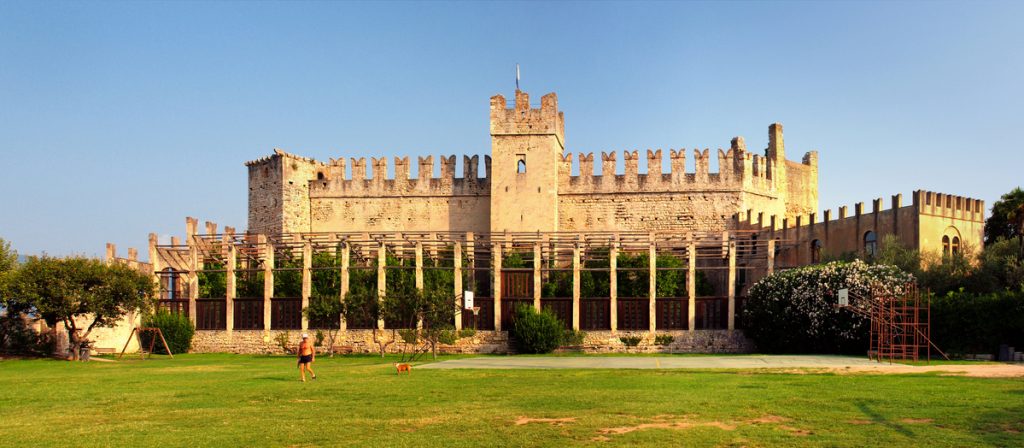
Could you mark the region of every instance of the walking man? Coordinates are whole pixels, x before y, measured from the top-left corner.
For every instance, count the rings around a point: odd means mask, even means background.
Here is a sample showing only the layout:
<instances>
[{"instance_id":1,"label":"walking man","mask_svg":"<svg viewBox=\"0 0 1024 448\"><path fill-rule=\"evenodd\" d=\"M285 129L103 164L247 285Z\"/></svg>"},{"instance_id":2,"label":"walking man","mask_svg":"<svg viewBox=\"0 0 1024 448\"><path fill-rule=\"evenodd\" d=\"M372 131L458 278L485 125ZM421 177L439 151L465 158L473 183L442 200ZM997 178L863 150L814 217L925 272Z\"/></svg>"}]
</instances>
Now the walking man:
<instances>
[{"instance_id":1,"label":"walking man","mask_svg":"<svg viewBox=\"0 0 1024 448\"><path fill-rule=\"evenodd\" d=\"M306 379L305 372L308 370L313 380L316 380L316 375L311 366L315 359L315 350L313 345L309 338L308 334L304 333L302 335L302 340L299 345L297 353L298 353L298 366L300 370L301 377L301 381L305 383Z\"/></svg>"}]
</instances>

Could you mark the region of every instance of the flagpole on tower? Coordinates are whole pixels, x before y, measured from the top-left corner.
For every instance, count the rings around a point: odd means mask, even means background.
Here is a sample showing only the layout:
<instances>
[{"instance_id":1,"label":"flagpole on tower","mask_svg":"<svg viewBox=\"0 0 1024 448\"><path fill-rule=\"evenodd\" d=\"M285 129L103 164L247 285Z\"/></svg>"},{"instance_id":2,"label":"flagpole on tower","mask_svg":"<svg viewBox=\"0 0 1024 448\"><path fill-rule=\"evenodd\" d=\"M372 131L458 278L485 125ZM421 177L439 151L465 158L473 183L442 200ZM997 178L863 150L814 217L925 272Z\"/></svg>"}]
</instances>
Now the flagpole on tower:
<instances>
[{"instance_id":1,"label":"flagpole on tower","mask_svg":"<svg viewBox=\"0 0 1024 448\"><path fill-rule=\"evenodd\" d=\"M519 65L517 62L516 67L516 90L519 91L520 89L519 84L520 76L520 72Z\"/></svg>"}]
</instances>

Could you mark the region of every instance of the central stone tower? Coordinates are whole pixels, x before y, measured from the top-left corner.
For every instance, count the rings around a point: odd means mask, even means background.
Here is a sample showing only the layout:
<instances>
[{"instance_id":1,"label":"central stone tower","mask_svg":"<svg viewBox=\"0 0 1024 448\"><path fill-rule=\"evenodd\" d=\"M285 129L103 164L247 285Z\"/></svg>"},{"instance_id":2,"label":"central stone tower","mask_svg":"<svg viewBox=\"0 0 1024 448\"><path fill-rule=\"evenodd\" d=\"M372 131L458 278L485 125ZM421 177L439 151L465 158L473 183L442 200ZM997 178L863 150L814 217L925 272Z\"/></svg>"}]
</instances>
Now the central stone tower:
<instances>
[{"instance_id":1,"label":"central stone tower","mask_svg":"<svg viewBox=\"0 0 1024 448\"><path fill-rule=\"evenodd\" d=\"M519 232L558 231L558 196L559 170L565 146L563 114L558 111L556 94L550 93L542 97L540 109L530 108L528 93L517 90L513 108L506 108L506 99L499 94L490 99L490 130L492 145L490 228L492 233L505 232Z\"/></svg>"}]
</instances>

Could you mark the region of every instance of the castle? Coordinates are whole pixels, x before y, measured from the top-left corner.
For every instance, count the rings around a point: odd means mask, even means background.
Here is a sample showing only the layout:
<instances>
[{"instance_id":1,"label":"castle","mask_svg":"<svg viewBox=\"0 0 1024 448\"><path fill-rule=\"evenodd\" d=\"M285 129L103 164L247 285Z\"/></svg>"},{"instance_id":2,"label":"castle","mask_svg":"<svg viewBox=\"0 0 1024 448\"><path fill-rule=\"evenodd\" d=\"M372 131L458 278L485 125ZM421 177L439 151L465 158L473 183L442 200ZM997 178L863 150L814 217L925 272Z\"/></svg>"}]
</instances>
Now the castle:
<instances>
[{"instance_id":1,"label":"castle","mask_svg":"<svg viewBox=\"0 0 1024 448\"><path fill-rule=\"evenodd\" d=\"M646 151L646 173L639 173L639 151L624 152L624 174L616 174L616 153L601 153L600 175L595 175L594 154L567 154L563 116L554 93L543 96L539 107L531 107L528 94L517 90L512 108L500 94L490 99L491 155L483 157L484 176L480 177L480 156L463 157L463 175L456 176L456 156L440 158L440 177L434 177L434 157L419 157L417 178L410 178L410 158L395 158L393 176L389 179L387 158L355 159L331 159L326 163L276 150L271 156L248 162L249 228L243 233L208 222L202 234L197 218L186 218L186 236L161 245L156 234L150 234L148 271L161 286L160 307L189 316L197 327L196 351L273 352L272 339L289 331L322 328L341 328L343 345L357 351L386 351L381 330L402 328L383 320L316 322L302 314L313 300L345 300L350 291L375 291L377 299L387 297L397 278L411 276L416 288L449 291L455 301L454 329L471 328L481 331L451 347L452 351L502 352L508 349L507 330L515 308L524 305L551 310L567 328L584 330L586 351L622 350L621 332L640 332L649 343L657 332L674 335L671 346L644 345L651 351L744 351L750 348L739 329L747 289L759 279L779 269L809 264L852 253L871 259L890 235L914 250L947 254L982 245L984 202L971 198L917 190L907 205L895 194L888 209L876 198L868 211L862 203L818 215L818 152L810 151L798 162L786 160L782 126L772 123L764 156L747 151L742 137L733 138L728 150L717 150L718 173L710 172L710 150L694 150L692 171L685 150ZM450 283L439 283L428 271L451 271ZM142 266L131 249L127 263ZM111 245L107 259L117 259Z\"/></svg>"},{"instance_id":2,"label":"castle","mask_svg":"<svg viewBox=\"0 0 1024 448\"><path fill-rule=\"evenodd\" d=\"M728 150L693 149L694 168L688 173L686 149L668 150L668 173L663 167L663 150L646 150L647 173L639 173L639 151L624 152L624 174L615 174L617 152L601 153L600 174L594 175L594 153L566 153L564 115L553 92L542 97L539 109L530 106L528 93L517 90L512 108L501 94L490 98L491 155L483 157L485 176L478 177L480 156L463 156L463 174L456 176L456 156L440 157L440 178L435 177L433 156L418 158L418 178L409 178L410 158L394 158L394 178L387 178L387 158L371 158L368 171L365 158L350 159L351 174L345 159L332 159L326 163L276 150L273 155L246 163L249 173L249 232L265 234L307 232L396 232L411 231L497 233L509 232L666 231L715 232L733 230L756 230L768 233L770 237L793 241L795 249L784 254L795 265L820 261L822 254L874 251L884 235L893 233L910 248L945 253L981 245L985 208L981 200L924 191L915 191L912 205L903 207L901 194L893 197L891 210L882 210L880 198L873 201L870 213L857 203L854 216L847 217L847 207L840 207L835 223L829 210L818 220L818 152L806 152L799 163L786 159L782 124L769 125L769 143L762 156L747 150L743 137L734 137ZM719 173L709 172L710 156L717 155Z\"/></svg>"},{"instance_id":3,"label":"castle","mask_svg":"<svg viewBox=\"0 0 1024 448\"><path fill-rule=\"evenodd\" d=\"M686 150L669 150L669 172L662 170L663 150L647 150L647 173L638 172L639 151L624 152L625 174L615 175L616 152L601 154L600 175L594 175L594 154L579 154L577 167L572 153L565 153L564 117L553 92L543 97L539 108L530 108L528 93L518 91L512 108L500 94L490 99L491 156L484 156L485 176L478 177L479 156L464 156L463 174L457 177L455 156L441 158L440 178L432 178L434 157L419 157L418 178L409 179L409 157L394 158L394 179L387 179L387 158L371 158L368 173L365 158L351 159L351 176L345 159L332 159L327 164L276 150L274 155L247 163L249 174L249 231L257 233L355 231L416 231L496 233L507 232L696 230L717 231L735 228L734 215L750 209L789 218L817 211L817 152L808 152L800 163L786 160L781 124L769 126L769 145L764 156L747 151L742 137L734 138L728 151L717 150L719 173L709 172L710 150L694 150L694 172L687 173Z\"/></svg>"}]
</instances>

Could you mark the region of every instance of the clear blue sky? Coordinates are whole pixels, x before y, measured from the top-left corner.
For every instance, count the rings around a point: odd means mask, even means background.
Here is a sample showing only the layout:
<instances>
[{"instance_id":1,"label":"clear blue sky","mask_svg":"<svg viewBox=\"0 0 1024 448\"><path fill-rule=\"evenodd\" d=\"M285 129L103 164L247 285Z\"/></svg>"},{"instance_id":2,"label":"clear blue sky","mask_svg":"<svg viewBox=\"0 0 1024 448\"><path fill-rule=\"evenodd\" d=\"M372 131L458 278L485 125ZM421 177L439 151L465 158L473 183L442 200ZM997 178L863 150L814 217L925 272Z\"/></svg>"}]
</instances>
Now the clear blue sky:
<instances>
[{"instance_id":1,"label":"clear blue sky","mask_svg":"<svg viewBox=\"0 0 1024 448\"><path fill-rule=\"evenodd\" d=\"M0 2L0 234L23 253L100 255L106 241L145 250L147 232L182 235L185 215L245 229L247 212L246 161L268 154L276 147L324 160L330 157L489 153L488 97L514 91L514 63L522 64L522 87L536 99L555 90L566 116L567 147L574 152L662 148L727 147L731 137L742 134L753 151L765 148L769 123L784 123L788 157L796 159L810 149L820 150L820 206L832 208L923 188L992 200L1021 183L1024 80L1024 8L1021 3L974 2L614 3L154 3L72 3Z\"/></svg>"}]
</instances>

